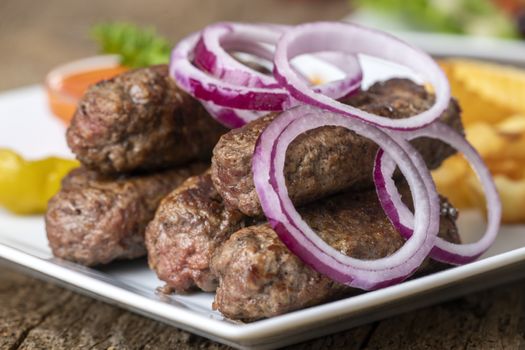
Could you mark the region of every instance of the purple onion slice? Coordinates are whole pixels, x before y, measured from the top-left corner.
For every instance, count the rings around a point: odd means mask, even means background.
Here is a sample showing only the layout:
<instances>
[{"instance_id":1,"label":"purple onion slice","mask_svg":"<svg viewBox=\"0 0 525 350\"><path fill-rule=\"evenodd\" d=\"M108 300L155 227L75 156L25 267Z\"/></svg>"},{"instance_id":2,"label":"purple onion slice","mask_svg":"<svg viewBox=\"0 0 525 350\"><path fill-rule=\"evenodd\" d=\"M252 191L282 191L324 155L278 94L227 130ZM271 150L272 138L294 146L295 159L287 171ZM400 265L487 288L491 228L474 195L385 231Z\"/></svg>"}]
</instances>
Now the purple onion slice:
<instances>
[{"instance_id":1,"label":"purple onion slice","mask_svg":"<svg viewBox=\"0 0 525 350\"><path fill-rule=\"evenodd\" d=\"M252 54L269 61L273 61L275 46L280 36L292 27L271 25L223 22L210 25L203 29L194 51L195 64L215 77L219 77L225 82L236 85L264 88L282 88L273 76L262 73L238 61L229 54L227 50L236 50ZM336 67L345 74L346 78L313 87L314 91L336 98L341 98L350 94L360 87L362 76L360 64L355 55L347 55L337 52L326 52L314 55L319 59ZM292 68L305 83L310 85L308 79L302 74L300 69L292 65Z\"/></svg>"},{"instance_id":2,"label":"purple onion slice","mask_svg":"<svg viewBox=\"0 0 525 350\"><path fill-rule=\"evenodd\" d=\"M255 55L268 60L273 60L273 48L282 32L290 28L285 26L253 25L234 23L219 23L207 27L200 33L195 33L184 39L173 49L170 64L170 74L182 89L208 106L208 110L212 110L212 116L226 126L241 125L243 120L249 120L259 115L258 110L267 112L284 110L298 104L286 89L282 88L273 76L263 74L233 58L226 50L238 50ZM360 64L355 56L342 54L338 52L326 52L319 55L320 59L340 69L346 76L342 79L313 87L314 91L337 99L350 95L360 87L362 76ZM310 84L297 68L292 68L305 83ZM241 113L240 109L248 112Z\"/></svg>"},{"instance_id":3,"label":"purple onion slice","mask_svg":"<svg viewBox=\"0 0 525 350\"><path fill-rule=\"evenodd\" d=\"M288 30L282 35L277 44L274 60L274 75L277 81L290 92L293 97L303 103L362 120L374 125L397 130L410 130L420 128L431 123L437 119L447 107L450 99L450 91L447 79L443 72L434 60L424 52L386 33L362 27L354 24L339 22L318 22L299 25ZM334 51L352 55L363 54L368 55L406 66L422 76L429 83L433 86L436 97L435 103L430 109L409 118L399 119L390 119L346 105L330 97L316 92L299 77L292 67L290 62L293 58L303 54L321 52Z\"/></svg>"},{"instance_id":4,"label":"purple onion slice","mask_svg":"<svg viewBox=\"0 0 525 350\"><path fill-rule=\"evenodd\" d=\"M356 288L370 290L384 287L401 282L412 274L419 267L434 245L439 225L432 221L440 214L431 212L438 210L437 194L428 192L419 170L412 159L419 156L409 143L401 139L395 139L379 128L361 121L308 106L300 106L284 112L270 124L260 136L255 149L252 167L255 187L264 212L270 223L286 246L309 266L337 281ZM349 129L374 141L391 156L406 178L411 190L416 209L414 225L414 233L398 251L385 258L373 260L356 259L342 254L323 241L319 237L300 216L289 197L284 178L284 167L286 150L291 142L298 136L310 130L326 126L337 126ZM414 152L412 157L405 150Z\"/></svg>"},{"instance_id":5,"label":"purple onion slice","mask_svg":"<svg viewBox=\"0 0 525 350\"><path fill-rule=\"evenodd\" d=\"M451 128L441 123L437 122L425 128L405 133L404 138L413 139L420 137L428 137L443 141L460 151L469 162L481 182L487 201L487 228L482 238L474 243L457 244L446 241L438 237L430 256L436 260L451 264L464 264L474 261L490 247L498 234L501 217L501 203L497 190L490 173L480 156L464 137ZM395 169L395 164L387 155L380 152L376 158L376 170L374 174L374 179L381 203L387 215L393 224L404 237L408 238L413 234L414 216L401 200L400 195L391 177ZM424 178L427 186L435 187L432 179Z\"/></svg>"}]
</instances>

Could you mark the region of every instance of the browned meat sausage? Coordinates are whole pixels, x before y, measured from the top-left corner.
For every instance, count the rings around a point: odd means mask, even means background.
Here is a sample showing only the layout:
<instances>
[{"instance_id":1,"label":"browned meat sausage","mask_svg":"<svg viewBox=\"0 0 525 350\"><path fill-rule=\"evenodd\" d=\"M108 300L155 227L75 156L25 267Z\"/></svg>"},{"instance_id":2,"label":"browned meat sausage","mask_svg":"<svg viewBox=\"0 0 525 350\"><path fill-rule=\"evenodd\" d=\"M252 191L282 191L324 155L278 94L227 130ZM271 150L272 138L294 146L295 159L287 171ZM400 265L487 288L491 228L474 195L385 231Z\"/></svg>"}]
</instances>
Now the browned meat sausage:
<instances>
[{"instance_id":1,"label":"browned meat sausage","mask_svg":"<svg viewBox=\"0 0 525 350\"><path fill-rule=\"evenodd\" d=\"M290 146L287 152L285 174L290 195L295 204L300 205L348 189L369 188L372 184L372 175L373 160L378 147L375 143L343 128L323 127L309 132L298 137ZM214 150L212 162L212 179L216 188L228 206L235 208L250 216L259 216L262 212L253 183L251 168L253 152L257 138L276 115L269 115L238 129L233 130L222 136ZM433 96L427 93L424 88L404 79L393 79L386 82L373 85L369 90L350 98L347 102L352 105L386 117L401 118L413 115L429 108L433 100ZM415 140L414 144L426 160L429 168L435 168L455 151L440 142L427 139ZM456 102L452 100L447 110L441 118L443 122L461 131L460 111Z\"/></svg>"},{"instance_id":2,"label":"browned meat sausage","mask_svg":"<svg viewBox=\"0 0 525 350\"><path fill-rule=\"evenodd\" d=\"M208 160L215 144L226 129L209 116L200 103L178 88L174 82L169 78L167 65L139 69L124 73L112 79L100 82L92 86L83 97L67 132L68 145L83 165L103 173L126 173L163 169L196 160Z\"/></svg>"},{"instance_id":3,"label":"browned meat sausage","mask_svg":"<svg viewBox=\"0 0 525 350\"><path fill-rule=\"evenodd\" d=\"M175 290L179 292L186 292L197 287L205 291L214 291L218 283L217 278L210 272L209 263L212 253L233 233L253 221L236 210L231 210L224 207L222 199L214 189L209 172L207 173L189 178L184 183L163 199L153 219L148 226L146 232L146 243L148 254L149 265L157 274L160 279L166 282L166 293Z\"/></svg>"},{"instance_id":4,"label":"browned meat sausage","mask_svg":"<svg viewBox=\"0 0 525 350\"><path fill-rule=\"evenodd\" d=\"M274 316L321 303L358 291L337 283L313 270L288 250L275 233L267 224L245 227L236 232L216 251L211 263L212 270L219 278L219 284L213 306L229 318L249 321ZM386 217L378 201L374 190L361 193L343 194L313 203L301 209L300 213L310 226L329 244L346 255L363 259L375 259L389 255L401 247L405 241L394 228ZM459 242L455 221L457 213L453 210L442 210L440 236L451 242ZM429 260L419 269L419 275L445 266ZM446 200L442 200L443 208L451 208Z\"/></svg>"},{"instance_id":5,"label":"browned meat sausage","mask_svg":"<svg viewBox=\"0 0 525 350\"><path fill-rule=\"evenodd\" d=\"M146 176L121 177L116 179L101 176L81 168L73 171L64 179L61 191L50 200L45 218L47 235L54 256L86 265L106 264L116 259L130 259L145 255L144 232L147 223L153 218L155 210L163 197L188 177L204 171L208 165L202 163L195 163L184 167Z\"/></svg>"}]
</instances>

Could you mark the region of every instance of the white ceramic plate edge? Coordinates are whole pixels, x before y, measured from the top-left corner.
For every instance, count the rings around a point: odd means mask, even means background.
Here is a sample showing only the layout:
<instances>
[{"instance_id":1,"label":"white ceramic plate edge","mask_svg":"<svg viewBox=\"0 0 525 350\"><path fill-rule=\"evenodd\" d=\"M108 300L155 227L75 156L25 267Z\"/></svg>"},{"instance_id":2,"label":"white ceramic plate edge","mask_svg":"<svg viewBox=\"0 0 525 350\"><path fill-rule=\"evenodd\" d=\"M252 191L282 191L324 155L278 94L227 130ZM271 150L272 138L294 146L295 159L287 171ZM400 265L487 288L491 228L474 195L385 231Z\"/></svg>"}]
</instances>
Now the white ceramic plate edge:
<instances>
[{"instance_id":1,"label":"white ceramic plate edge","mask_svg":"<svg viewBox=\"0 0 525 350\"><path fill-rule=\"evenodd\" d=\"M384 307L389 304L471 278L525 261L525 247L494 256L466 265L453 268L405 282L401 284L380 290L359 295L249 324L230 324L202 316L190 311L179 309L174 313L172 308L166 308L165 301L152 299L136 291L130 291L131 287L121 284L117 285L109 280L103 281L104 273L92 272L88 276L85 271L77 271L77 269L89 270L67 262L51 261L28 254L4 244L0 244L0 258L2 258L89 292L128 307L143 314L150 316L155 315L157 319L201 335L235 346L242 344L251 345L265 344L268 338L272 338L277 334L283 334L297 330L311 329L326 323L358 314L379 306ZM445 299L464 294L459 290ZM495 285L498 281L487 281L486 286ZM438 301L433 299L428 301L427 305ZM363 324L359 322L352 325Z\"/></svg>"}]
</instances>

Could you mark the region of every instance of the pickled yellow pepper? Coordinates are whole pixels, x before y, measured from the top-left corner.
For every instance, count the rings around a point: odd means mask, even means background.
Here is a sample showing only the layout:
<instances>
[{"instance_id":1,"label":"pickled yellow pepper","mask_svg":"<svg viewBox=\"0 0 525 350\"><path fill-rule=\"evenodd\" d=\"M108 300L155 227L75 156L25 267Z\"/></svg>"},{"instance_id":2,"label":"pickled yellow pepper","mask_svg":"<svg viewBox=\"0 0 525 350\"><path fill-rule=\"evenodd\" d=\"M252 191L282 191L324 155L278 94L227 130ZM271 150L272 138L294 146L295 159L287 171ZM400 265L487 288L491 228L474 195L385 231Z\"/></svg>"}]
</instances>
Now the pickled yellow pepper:
<instances>
[{"instance_id":1,"label":"pickled yellow pepper","mask_svg":"<svg viewBox=\"0 0 525 350\"><path fill-rule=\"evenodd\" d=\"M60 188L60 183L63 177L72 169L79 166L78 161L53 157L32 161L26 160L17 153L7 149L0 148L0 206L16 214L35 214L45 212L49 200Z\"/></svg>"}]
</instances>

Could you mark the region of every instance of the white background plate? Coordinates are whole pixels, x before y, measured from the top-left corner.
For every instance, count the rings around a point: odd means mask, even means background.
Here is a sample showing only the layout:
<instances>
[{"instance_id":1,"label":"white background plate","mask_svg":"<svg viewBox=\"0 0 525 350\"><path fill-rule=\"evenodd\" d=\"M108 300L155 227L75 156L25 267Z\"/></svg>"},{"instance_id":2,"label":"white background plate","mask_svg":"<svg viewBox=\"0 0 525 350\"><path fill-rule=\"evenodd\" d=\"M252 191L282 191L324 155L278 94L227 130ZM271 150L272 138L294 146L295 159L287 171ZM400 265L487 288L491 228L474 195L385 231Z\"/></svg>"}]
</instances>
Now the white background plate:
<instances>
[{"instance_id":1,"label":"white background plate","mask_svg":"<svg viewBox=\"0 0 525 350\"><path fill-rule=\"evenodd\" d=\"M163 296L155 293L155 288L162 284L148 268L145 259L115 263L101 269L91 269L54 259L47 244L42 216L26 217L17 217L0 210L0 260L13 263L39 275L98 298L175 326L239 348L273 348L321 336L390 316L402 312L441 301L510 280L525 276L525 226L503 227L495 244L479 261L413 280L391 287L249 324L242 324L229 321L211 309L213 293L198 293L187 296ZM30 159L48 155L71 156L64 141L64 128L50 113L47 106L44 91L39 85L0 94L0 147L11 147ZM462 213L459 224L463 238L470 242L482 233L484 227L479 215L475 213ZM368 59L365 63L365 86L374 80L393 75L407 75L397 68L388 69Z\"/></svg>"}]
</instances>

